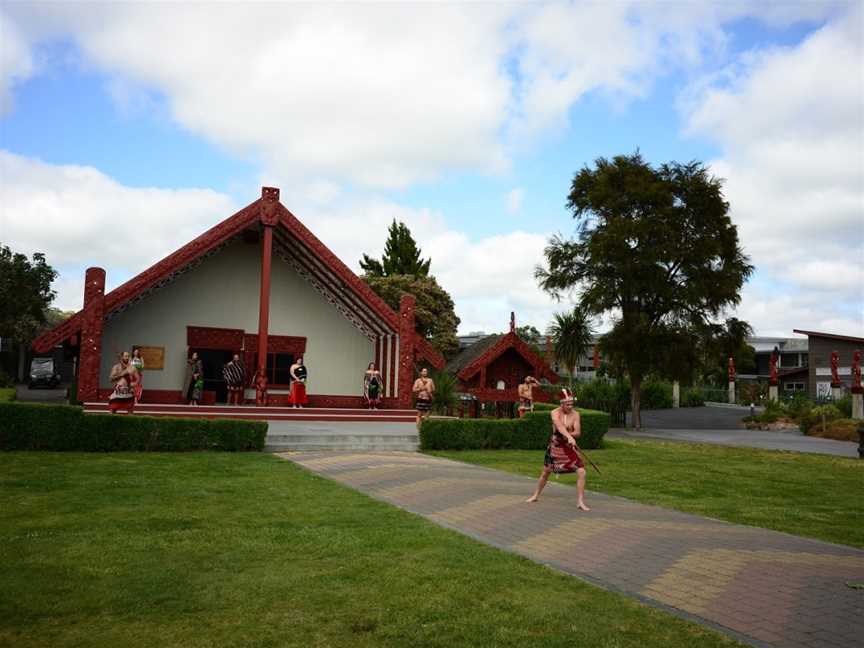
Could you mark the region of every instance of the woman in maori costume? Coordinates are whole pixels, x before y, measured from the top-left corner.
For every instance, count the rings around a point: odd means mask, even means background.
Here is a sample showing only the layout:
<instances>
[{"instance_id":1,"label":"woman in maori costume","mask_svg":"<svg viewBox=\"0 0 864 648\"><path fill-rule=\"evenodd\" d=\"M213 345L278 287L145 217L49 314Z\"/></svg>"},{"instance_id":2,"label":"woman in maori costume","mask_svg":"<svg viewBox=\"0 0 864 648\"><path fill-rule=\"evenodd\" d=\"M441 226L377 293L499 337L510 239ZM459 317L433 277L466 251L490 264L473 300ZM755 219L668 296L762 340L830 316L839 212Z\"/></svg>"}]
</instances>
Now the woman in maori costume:
<instances>
[{"instance_id":1,"label":"woman in maori costume","mask_svg":"<svg viewBox=\"0 0 864 648\"><path fill-rule=\"evenodd\" d=\"M420 376L414 383L412 391L416 397L415 405L418 415L417 421L419 425L421 420L427 417L431 411L435 389L434 381L428 377L428 370L424 368L420 371Z\"/></svg>"},{"instance_id":2,"label":"woman in maori costume","mask_svg":"<svg viewBox=\"0 0 864 648\"><path fill-rule=\"evenodd\" d=\"M203 363L199 358L197 352L193 351L187 363L185 382L185 394L187 402L191 405L197 406L203 395Z\"/></svg>"},{"instance_id":3,"label":"woman in maori costume","mask_svg":"<svg viewBox=\"0 0 864 648\"><path fill-rule=\"evenodd\" d=\"M306 405L308 401L305 383L307 379L308 373L303 361L303 357L298 357L289 369L291 380L288 402L293 407L297 407L301 408Z\"/></svg>"},{"instance_id":4,"label":"woman in maori costume","mask_svg":"<svg viewBox=\"0 0 864 648\"><path fill-rule=\"evenodd\" d=\"M124 350L119 356L119 362L111 368L110 379L115 387L109 397L109 412L114 413L124 409L127 413L132 413L135 405L134 389L138 381L138 372L130 362L130 354Z\"/></svg>"},{"instance_id":5,"label":"woman in maori costume","mask_svg":"<svg viewBox=\"0 0 864 648\"><path fill-rule=\"evenodd\" d=\"M569 390L563 389L559 407L551 412L552 426L552 432L544 459L544 467L539 479L534 493L526 502L536 502L548 480L550 473L577 473L577 508L584 511L590 510L584 501L584 495L586 476L586 472L582 458L577 449L576 439L581 436L580 413L573 408L574 399Z\"/></svg>"},{"instance_id":6,"label":"woman in maori costume","mask_svg":"<svg viewBox=\"0 0 864 648\"><path fill-rule=\"evenodd\" d=\"M383 381L380 372L377 370L374 362L369 364L364 376L363 388L364 398L366 401L368 409L377 409L382 400L383 388Z\"/></svg>"},{"instance_id":7,"label":"woman in maori costume","mask_svg":"<svg viewBox=\"0 0 864 648\"><path fill-rule=\"evenodd\" d=\"M139 403L143 394L143 376L144 362L141 356L139 347L134 347L132 353L130 363L135 369L137 373L138 379L133 389L135 404Z\"/></svg>"}]
</instances>

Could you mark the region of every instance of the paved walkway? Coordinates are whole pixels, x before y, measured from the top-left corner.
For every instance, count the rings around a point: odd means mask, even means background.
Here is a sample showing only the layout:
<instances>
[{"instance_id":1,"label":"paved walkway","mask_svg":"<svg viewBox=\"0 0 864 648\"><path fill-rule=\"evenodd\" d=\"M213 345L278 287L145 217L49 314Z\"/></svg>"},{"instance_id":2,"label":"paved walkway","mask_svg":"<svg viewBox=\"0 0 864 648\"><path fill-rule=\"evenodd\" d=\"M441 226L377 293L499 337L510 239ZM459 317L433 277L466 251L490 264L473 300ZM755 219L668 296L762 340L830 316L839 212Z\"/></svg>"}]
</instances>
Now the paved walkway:
<instances>
[{"instance_id":1,"label":"paved walkway","mask_svg":"<svg viewBox=\"0 0 864 648\"><path fill-rule=\"evenodd\" d=\"M597 493L589 493L590 514L575 510L575 488L551 482L538 504L524 504L535 482L526 477L414 453L313 453L280 455L312 471L487 543L525 556L614 591L622 592L685 617L702 622L752 645L791 648L830 648L859 645L864 637L864 591L850 588L846 582L864 582L864 551L757 528L736 525L646 505Z\"/></svg>"}]
</instances>

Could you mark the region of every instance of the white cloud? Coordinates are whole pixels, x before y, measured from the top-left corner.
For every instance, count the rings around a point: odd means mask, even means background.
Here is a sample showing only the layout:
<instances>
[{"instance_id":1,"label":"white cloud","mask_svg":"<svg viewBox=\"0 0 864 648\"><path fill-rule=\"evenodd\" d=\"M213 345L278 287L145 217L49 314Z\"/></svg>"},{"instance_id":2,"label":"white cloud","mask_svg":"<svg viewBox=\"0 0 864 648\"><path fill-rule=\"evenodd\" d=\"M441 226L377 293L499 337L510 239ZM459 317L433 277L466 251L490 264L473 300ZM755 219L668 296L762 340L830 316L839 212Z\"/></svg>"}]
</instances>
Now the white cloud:
<instances>
[{"instance_id":1,"label":"white cloud","mask_svg":"<svg viewBox=\"0 0 864 648\"><path fill-rule=\"evenodd\" d=\"M16 25L4 12L0 9L0 117L12 109L13 101L12 89L15 84L25 80L34 73L34 64L29 45L26 41Z\"/></svg>"},{"instance_id":2,"label":"white cloud","mask_svg":"<svg viewBox=\"0 0 864 648\"><path fill-rule=\"evenodd\" d=\"M793 329L818 331L857 336L861 336L864 331L864 304L859 302L856 309L850 308L847 313L840 312L829 294L819 290L797 290L791 293L774 292L748 285L742 292L742 302L735 314L751 324L756 335L781 336L792 337Z\"/></svg>"},{"instance_id":3,"label":"white cloud","mask_svg":"<svg viewBox=\"0 0 864 648\"><path fill-rule=\"evenodd\" d=\"M227 196L207 189L183 189L133 188L122 185L92 167L69 165L53 165L0 150L0 240L21 253L44 252L52 265L65 269L63 281L57 285L58 306L71 309L80 303L80 292L73 292L77 286L73 272L94 265L107 268L109 286L115 286L123 279L142 270L177 249L234 212L236 208Z\"/></svg>"},{"instance_id":4,"label":"white cloud","mask_svg":"<svg viewBox=\"0 0 864 648\"><path fill-rule=\"evenodd\" d=\"M231 151L261 162L267 171L281 177L310 178L375 187L398 187L433 179L447 170L470 168L495 173L509 168L510 148L520 135L561 125L570 107L588 91L599 90L623 99L644 95L659 74L695 65L725 43L724 23L750 13L771 20L825 14L823 5L712 3L579 2L575 3L477 4L118 3L91 5L56 3L15 3L7 8L33 43L68 38L78 43L86 62L115 77L106 87L123 111L164 96L170 114L180 125Z\"/></svg>"},{"instance_id":5,"label":"white cloud","mask_svg":"<svg viewBox=\"0 0 864 648\"><path fill-rule=\"evenodd\" d=\"M520 188L515 188L505 195L505 204L506 210L509 214L514 215L518 214L521 211L524 199L525 193L524 189Z\"/></svg>"},{"instance_id":6,"label":"white cloud","mask_svg":"<svg viewBox=\"0 0 864 648\"><path fill-rule=\"evenodd\" d=\"M745 291L741 312L752 314L758 332L763 326L774 331L805 327L795 318L812 322L806 326L826 325L830 321L860 335L863 322L839 314L864 310L864 61L860 10L835 19L795 47L750 52L720 76L698 86L686 104L688 133L710 137L722 146L722 158L712 163L713 172L726 179L725 191L744 246L763 278L775 282L779 291L764 302L764 295Z\"/></svg>"}]
</instances>

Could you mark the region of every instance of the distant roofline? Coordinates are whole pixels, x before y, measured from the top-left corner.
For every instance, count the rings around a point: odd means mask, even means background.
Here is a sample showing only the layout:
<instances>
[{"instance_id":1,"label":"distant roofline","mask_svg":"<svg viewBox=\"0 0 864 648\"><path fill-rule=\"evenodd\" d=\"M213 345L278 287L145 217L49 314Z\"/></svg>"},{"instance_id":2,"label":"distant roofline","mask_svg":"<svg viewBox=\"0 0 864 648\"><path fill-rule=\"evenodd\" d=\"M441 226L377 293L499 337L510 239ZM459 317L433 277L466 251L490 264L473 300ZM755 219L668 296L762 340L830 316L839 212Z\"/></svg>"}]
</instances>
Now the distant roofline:
<instances>
[{"instance_id":1,"label":"distant roofline","mask_svg":"<svg viewBox=\"0 0 864 648\"><path fill-rule=\"evenodd\" d=\"M793 332L811 337L819 337L864 344L864 338L820 332L803 330L794 329Z\"/></svg>"}]
</instances>

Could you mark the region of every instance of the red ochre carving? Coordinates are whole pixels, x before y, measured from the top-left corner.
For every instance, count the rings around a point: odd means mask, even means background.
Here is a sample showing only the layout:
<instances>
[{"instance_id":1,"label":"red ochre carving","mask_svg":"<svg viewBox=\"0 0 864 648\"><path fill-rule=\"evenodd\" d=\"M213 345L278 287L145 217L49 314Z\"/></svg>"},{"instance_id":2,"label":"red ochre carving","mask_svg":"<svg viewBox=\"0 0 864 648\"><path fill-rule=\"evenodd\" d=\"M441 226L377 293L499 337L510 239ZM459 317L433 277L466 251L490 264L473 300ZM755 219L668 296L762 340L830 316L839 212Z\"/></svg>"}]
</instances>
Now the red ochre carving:
<instances>
[{"instance_id":1,"label":"red ochre carving","mask_svg":"<svg viewBox=\"0 0 864 648\"><path fill-rule=\"evenodd\" d=\"M244 331L239 329L230 329L213 327L193 326L187 326L187 345L193 349L203 349L230 350L239 353L243 347L244 339Z\"/></svg>"},{"instance_id":2,"label":"red ochre carving","mask_svg":"<svg viewBox=\"0 0 864 648\"><path fill-rule=\"evenodd\" d=\"M836 350L831 353L831 383L832 387L838 387L842 386L842 382L839 377L839 354Z\"/></svg>"},{"instance_id":3,"label":"red ochre carving","mask_svg":"<svg viewBox=\"0 0 864 648\"><path fill-rule=\"evenodd\" d=\"M416 300L414 296L409 294L403 294L400 299L399 328L399 368L397 397L401 407L410 408L412 404L412 390L414 379L415 360L414 351L414 342L416 337L415 328L415 312Z\"/></svg>"},{"instance_id":4,"label":"red ochre carving","mask_svg":"<svg viewBox=\"0 0 864 648\"><path fill-rule=\"evenodd\" d=\"M84 307L81 312L82 316L81 344L79 352L78 397L82 401L95 399L98 395L100 376L105 297L104 293L105 279L105 271L100 268L87 268L85 275Z\"/></svg>"}]
</instances>

